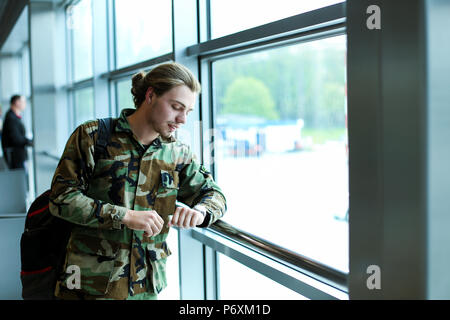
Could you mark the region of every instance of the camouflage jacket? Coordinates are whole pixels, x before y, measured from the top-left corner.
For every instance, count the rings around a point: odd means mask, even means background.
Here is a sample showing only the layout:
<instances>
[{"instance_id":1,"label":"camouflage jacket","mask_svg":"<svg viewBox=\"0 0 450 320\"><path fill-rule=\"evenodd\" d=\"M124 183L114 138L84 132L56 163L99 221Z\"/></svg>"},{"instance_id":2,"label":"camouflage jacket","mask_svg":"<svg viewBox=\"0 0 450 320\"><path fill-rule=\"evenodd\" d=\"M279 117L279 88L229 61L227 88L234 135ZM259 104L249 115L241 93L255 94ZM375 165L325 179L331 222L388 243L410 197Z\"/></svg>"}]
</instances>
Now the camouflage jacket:
<instances>
[{"instance_id":1,"label":"camouflage jacket","mask_svg":"<svg viewBox=\"0 0 450 320\"><path fill-rule=\"evenodd\" d=\"M166 259L171 253L165 241L169 231L168 223L170 214L174 213L176 199L192 207L201 203L208 211L204 223L199 227L206 227L220 218L226 210L226 200L221 190L214 181L210 173L198 163L195 156L188 146L173 138L166 139L159 136L146 150L132 132L126 117L133 113L135 109L124 109L115 123L115 127L107 147L108 156L99 158L94 164L94 146L97 136L98 120L89 121L79 126L70 137L55 172L52 182L50 201L50 213L73 223L74 227L68 243L64 270L71 265L79 266L81 273L81 288L68 290L67 281L71 274L66 274L57 283L55 294L61 298L75 298L81 294L89 299L105 298L122 299L143 293L159 293L166 285L165 265ZM139 210L154 210L164 219L164 226L160 234L152 237L143 237L143 231L133 231L120 222L128 209Z\"/></svg>"}]
</instances>

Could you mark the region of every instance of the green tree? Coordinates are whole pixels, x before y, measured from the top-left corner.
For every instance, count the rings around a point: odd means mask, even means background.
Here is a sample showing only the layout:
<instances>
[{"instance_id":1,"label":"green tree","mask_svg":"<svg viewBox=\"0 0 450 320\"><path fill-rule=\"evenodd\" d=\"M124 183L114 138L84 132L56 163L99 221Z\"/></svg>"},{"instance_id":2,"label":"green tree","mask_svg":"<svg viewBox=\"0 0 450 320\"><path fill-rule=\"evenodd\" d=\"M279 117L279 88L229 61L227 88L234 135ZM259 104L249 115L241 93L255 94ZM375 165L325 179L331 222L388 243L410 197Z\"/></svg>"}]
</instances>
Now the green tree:
<instances>
[{"instance_id":1,"label":"green tree","mask_svg":"<svg viewBox=\"0 0 450 320\"><path fill-rule=\"evenodd\" d=\"M224 114L235 114L259 116L271 120L280 118L275 107L275 103L269 90L265 84L261 81L252 77L237 77L229 86L226 91L223 103L224 106L222 112Z\"/></svg>"},{"instance_id":2,"label":"green tree","mask_svg":"<svg viewBox=\"0 0 450 320\"><path fill-rule=\"evenodd\" d=\"M285 120L304 119L306 127L313 129L326 128L343 128L345 124L345 97L344 93L345 77L345 62L346 56L345 49L323 42L326 46L322 48L316 46L312 43L305 43L300 45L283 47L244 55L218 61L213 64L214 72L214 83L213 87L216 110L219 115L224 112L227 91L234 80L242 77L256 79L262 82L269 91L276 107L277 118Z\"/></svg>"}]
</instances>

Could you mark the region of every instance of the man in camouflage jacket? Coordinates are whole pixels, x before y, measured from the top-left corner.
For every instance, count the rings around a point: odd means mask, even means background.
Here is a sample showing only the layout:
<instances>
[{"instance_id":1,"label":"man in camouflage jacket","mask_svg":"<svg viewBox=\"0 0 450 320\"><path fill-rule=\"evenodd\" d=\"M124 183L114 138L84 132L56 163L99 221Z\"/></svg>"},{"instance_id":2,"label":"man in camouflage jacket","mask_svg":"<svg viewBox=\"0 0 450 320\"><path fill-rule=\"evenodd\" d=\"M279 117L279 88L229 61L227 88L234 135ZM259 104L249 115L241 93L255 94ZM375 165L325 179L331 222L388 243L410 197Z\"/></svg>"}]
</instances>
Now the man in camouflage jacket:
<instances>
[{"instance_id":1,"label":"man in camouflage jacket","mask_svg":"<svg viewBox=\"0 0 450 320\"><path fill-rule=\"evenodd\" d=\"M77 128L69 139L53 178L50 206L50 213L73 223L74 227L67 248L64 270L71 265L79 266L81 273L81 289L71 288L66 284L70 274L66 275L57 282L55 295L62 299L153 299L166 285L166 259L171 253L165 241L171 226L187 227L169 215L181 217L175 203L179 200L202 214L200 227L207 227L220 218L226 210L226 200L221 190L214 181L211 175L197 160L190 148L170 135L160 135L147 146L141 143L132 129L128 119L137 110L124 108L119 118L115 120L114 128L107 147L107 156L94 161L94 145L97 138L98 120L88 121ZM124 223L125 217L132 209L135 216L148 210L156 212L161 222L159 231L150 237L148 231L133 229Z\"/></svg>"}]
</instances>

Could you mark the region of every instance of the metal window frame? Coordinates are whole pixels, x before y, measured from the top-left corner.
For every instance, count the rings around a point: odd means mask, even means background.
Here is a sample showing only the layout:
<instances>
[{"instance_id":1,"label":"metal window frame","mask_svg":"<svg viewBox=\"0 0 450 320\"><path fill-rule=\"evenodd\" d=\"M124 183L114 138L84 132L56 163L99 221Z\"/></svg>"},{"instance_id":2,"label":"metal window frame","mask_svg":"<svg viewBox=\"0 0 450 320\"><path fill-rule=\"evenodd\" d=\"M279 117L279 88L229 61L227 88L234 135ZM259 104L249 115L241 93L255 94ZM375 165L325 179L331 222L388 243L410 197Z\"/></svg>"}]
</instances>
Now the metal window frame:
<instances>
[{"instance_id":1,"label":"metal window frame","mask_svg":"<svg viewBox=\"0 0 450 320\"><path fill-rule=\"evenodd\" d=\"M210 40L188 47L186 54L189 56L197 56L201 58L222 55L233 52L256 47L260 48L275 42L294 40L309 34L315 34L332 29L345 27L346 13L346 3L344 2L300 14L231 34L218 38ZM208 38L212 33L208 30ZM209 14L211 10L206 10ZM211 23L207 23L209 28Z\"/></svg>"}]
</instances>

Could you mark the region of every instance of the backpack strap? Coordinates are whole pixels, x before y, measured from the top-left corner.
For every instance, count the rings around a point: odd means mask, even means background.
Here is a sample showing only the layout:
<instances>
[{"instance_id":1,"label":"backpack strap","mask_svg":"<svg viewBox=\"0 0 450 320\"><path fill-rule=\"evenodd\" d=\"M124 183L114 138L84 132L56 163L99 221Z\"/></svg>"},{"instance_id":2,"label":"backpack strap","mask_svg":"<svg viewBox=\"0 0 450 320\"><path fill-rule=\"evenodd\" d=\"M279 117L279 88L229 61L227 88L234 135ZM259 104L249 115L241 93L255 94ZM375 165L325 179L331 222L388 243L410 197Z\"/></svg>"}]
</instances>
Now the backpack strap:
<instances>
[{"instance_id":1,"label":"backpack strap","mask_svg":"<svg viewBox=\"0 0 450 320\"><path fill-rule=\"evenodd\" d=\"M114 128L114 122L113 118L105 118L101 119L98 119L98 130L96 143L94 146L94 159L96 164L97 161L102 155L107 158L109 155L107 151L107 147Z\"/></svg>"}]
</instances>

